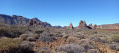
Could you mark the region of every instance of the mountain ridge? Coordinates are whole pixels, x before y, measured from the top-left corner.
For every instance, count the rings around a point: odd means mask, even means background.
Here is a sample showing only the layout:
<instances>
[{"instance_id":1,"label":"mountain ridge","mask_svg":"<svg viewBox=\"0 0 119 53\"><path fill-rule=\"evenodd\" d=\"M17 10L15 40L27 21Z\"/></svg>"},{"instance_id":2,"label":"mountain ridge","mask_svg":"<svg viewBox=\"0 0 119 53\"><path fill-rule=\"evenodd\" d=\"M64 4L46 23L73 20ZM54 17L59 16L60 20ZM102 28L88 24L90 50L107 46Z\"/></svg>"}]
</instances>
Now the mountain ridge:
<instances>
[{"instance_id":1,"label":"mountain ridge","mask_svg":"<svg viewBox=\"0 0 119 53\"><path fill-rule=\"evenodd\" d=\"M41 25L45 27L47 26L51 27L51 25L49 23L40 21L39 19L35 18L29 19L25 17L21 16L13 15L11 16L3 14L0 14L0 23L7 24L13 26L13 25L18 26L28 26L31 20L36 21L37 25Z\"/></svg>"},{"instance_id":2,"label":"mountain ridge","mask_svg":"<svg viewBox=\"0 0 119 53\"><path fill-rule=\"evenodd\" d=\"M0 14L0 23L3 24L12 26L16 25L14 26L31 26L35 27L38 26L49 27L58 28L62 28L61 26L53 26L49 23L45 22L43 22L37 18L36 17L31 19L26 18L26 17L15 15L9 16L11 15ZM78 26L76 27L82 29L87 29L85 28L90 29L119 29L119 23L111 24L95 25L97 24L94 25L90 24L87 26L86 22L81 20ZM73 24L72 27L70 26L69 25L68 29L70 27L70 30L72 28L73 30ZM65 28L67 28L68 27L62 27Z\"/></svg>"}]
</instances>

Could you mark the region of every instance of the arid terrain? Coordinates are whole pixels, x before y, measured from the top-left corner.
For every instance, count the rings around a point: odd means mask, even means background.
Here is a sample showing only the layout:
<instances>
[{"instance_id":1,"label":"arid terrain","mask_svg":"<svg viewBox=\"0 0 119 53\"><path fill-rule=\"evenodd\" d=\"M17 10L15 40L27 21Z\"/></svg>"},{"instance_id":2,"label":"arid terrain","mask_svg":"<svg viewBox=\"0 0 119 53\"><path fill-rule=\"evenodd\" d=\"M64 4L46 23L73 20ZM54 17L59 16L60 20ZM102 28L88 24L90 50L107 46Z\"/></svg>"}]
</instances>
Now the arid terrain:
<instances>
[{"instance_id":1,"label":"arid terrain","mask_svg":"<svg viewBox=\"0 0 119 53\"><path fill-rule=\"evenodd\" d=\"M116 24L97 25L88 24L87 26L86 21L79 20L79 25L77 27L73 27L73 24L71 23L69 23L69 26L62 27L60 26L53 26L50 24L46 22L43 22L37 19L37 18L30 19L24 18L26 17L14 15L12 16L1 14L0 15L0 53L119 53L119 25L118 23Z\"/></svg>"}]
</instances>

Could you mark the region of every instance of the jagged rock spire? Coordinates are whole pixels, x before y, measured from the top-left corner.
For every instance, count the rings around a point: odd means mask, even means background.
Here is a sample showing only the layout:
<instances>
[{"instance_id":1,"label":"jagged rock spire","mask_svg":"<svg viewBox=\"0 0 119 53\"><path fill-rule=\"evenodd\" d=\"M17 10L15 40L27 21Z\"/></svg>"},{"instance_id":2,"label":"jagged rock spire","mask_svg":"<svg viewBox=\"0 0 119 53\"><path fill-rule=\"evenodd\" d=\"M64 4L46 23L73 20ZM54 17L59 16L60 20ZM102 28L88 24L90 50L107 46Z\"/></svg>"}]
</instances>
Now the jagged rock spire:
<instances>
[{"instance_id":1,"label":"jagged rock spire","mask_svg":"<svg viewBox=\"0 0 119 53\"><path fill-rule=\"evenodd\" d=\"M89 24L89 27L93 29L97 29L97 24L92 25L92 24L93 23Z\"/></svg>"},{"instance_id":2,"label":"jagged rock spire","mask_svg":"<svg viewBox=\"0 0 119 53\"><path fill-rule=\"evenodd\" d=\"M69 29L74 29L73 24L72 26L72 22L71 24L70 22Z\"/></svg>"},{"instance_id":3,"label":"jagged rock spire","mask_svg":"<svg viewBox=\"0 0 119 53\"><path fill-rule=\"evenodd\" d=\"M95 24L94 27L94 29L97 29L97 24Z\"/></svg>"},{"instance_id":4,"label":"jagged rock spire","mask_svg":"<svg viewBox=\"0 0 119 53\"><path fill-rule=\"evenodd\" d=\"M79 26L87 26L85 21L82 21L81 19Z\"/></svg>"},{"instance_id":5,"label":"jagged rock spire","mask_svg":"<svg viewBox=\"0 0 119 53\"><path fill-rule=\"evenodd\" d=\"M86 22L81 20L79 24L79 26L77 26L77 28L82 29L89 29L89 28L86 23Z\"/></svg>"},{"instance_id":6,"label":"jagged rock spire","mask_svg":"<svg viewBox=\"0 0 119 53\"><path fill-rule=\"evenodd\" d=\"M92 23L87 26L91 27L92 25Z\"/></svg>"}]
</instances>

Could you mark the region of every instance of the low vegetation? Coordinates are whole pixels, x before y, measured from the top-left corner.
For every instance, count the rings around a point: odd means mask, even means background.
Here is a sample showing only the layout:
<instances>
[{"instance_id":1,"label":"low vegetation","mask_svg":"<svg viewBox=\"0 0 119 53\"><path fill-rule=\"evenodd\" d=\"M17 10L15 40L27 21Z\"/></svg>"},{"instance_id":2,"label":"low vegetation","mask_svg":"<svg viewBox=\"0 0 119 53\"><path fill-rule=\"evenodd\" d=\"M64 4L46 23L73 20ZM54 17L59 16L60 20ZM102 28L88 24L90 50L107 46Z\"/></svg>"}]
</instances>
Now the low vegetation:
<instances>
[{"instance_id":1,"label":"low vegetation","mask_svg":"<svg viewBox=\"0 0 119 53\"><path fill-rule=\"evenodd\" d=\"M103 53L105 52L110 53L110 51L114 51L118 52L119 48L119 30L97 30L99 29L92 30L94 29L90 30L87 30L73 29L59 28L61 29L49 27L43 28L39 28L35 27L37 28L27 27L28 28L24 27L0 27L0 53Z\"/></svg>"}]
</instances>

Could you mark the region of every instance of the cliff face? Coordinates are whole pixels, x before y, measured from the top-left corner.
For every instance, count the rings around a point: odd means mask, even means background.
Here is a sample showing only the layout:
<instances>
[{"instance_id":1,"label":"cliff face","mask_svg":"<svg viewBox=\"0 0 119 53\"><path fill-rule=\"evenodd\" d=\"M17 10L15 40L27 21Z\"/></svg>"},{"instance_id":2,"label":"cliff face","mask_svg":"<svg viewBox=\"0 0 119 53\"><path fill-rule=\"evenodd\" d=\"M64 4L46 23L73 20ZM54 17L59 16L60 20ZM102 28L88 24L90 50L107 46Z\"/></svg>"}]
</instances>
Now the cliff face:
<instances>
[{"instance_id":1,"label":"cliff face","mask_svg":"<svg viewBox=\"0 0 119 53\"><path fill-rule=\"evenodd\" d=\"M28 19L22 16L13 15L13 16L6 15L0 14L0 23L1 23L9 25L22 26L29 26L32 21L37 23L33 23L33 25L35 24L38 25L46 27L44 26L50 26L48 27L52 26L48 23L47 22L43 22L37 19L38 18ZM31 25L32 25L32 24L31 23Z\"/></svg>"}]
</instances>

